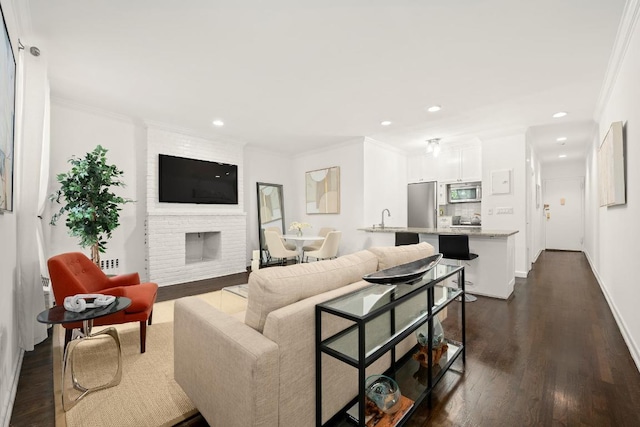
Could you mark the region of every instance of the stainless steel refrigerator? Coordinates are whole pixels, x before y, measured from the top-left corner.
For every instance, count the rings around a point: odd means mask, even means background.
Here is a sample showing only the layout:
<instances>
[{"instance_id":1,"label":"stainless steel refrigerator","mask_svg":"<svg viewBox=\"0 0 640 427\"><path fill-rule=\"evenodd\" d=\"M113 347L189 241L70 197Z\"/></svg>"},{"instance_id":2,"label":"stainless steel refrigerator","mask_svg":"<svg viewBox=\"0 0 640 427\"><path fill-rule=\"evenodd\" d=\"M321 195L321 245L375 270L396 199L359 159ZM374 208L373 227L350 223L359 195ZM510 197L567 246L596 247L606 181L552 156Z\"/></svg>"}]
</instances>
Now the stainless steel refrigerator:
<instances>
[{"instance_id":1,"label":"stainless steel refrigerator","mask_svg":"<svg viewBox=\"0 0 640 427\"><path fill-rule=\"evenodd\" d=\"M429 228L437 228L437 182L425 182L408 184L408 227Z\"/></svg>"}]
</instances>

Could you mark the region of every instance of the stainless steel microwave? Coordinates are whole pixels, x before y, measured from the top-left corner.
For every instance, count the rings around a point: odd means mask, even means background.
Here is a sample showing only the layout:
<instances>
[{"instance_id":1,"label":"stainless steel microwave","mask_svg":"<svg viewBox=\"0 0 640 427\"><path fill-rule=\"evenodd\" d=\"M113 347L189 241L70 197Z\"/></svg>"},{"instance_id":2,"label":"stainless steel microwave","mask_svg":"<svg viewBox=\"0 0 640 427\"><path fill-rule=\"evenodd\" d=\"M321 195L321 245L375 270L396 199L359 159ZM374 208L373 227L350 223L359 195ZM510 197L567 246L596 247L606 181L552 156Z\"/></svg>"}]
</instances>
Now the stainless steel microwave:
<instances>
[{"instance_id":1,"label":"stainless steel microwave","mask_svg":"<svg viewBox=\"0 0 640 427\"><path fill-rule=\"evenodd\" d=\"M480 202L482 197L481 182L474 182L472 183L450 184L448 187L448 203L457 203Z\"/></svg>"}]
</instances>

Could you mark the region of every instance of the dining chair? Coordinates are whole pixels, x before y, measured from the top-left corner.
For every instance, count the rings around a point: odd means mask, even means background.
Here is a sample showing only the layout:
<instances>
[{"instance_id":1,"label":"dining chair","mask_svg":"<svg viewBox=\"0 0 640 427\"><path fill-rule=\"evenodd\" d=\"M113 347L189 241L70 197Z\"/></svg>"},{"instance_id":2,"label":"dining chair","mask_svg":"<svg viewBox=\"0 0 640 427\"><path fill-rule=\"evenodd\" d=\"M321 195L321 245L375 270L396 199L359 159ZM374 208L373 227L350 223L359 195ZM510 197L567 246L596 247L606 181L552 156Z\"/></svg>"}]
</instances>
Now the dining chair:
<instances>
[{"instance_id":1,"label":"dining chair","mask_svg":"<svg viewBox=\"0 0 640 427\"><path fill-rule=\"evenodd\" d=\"M286 248L279 233L273 230L265 229L264 235L265 239L270 255L272 259L280 259L283 266L286 264L286 260L290 258L295 258L297 262L299 258L299 254L297 250L291 250Z\"/></svg>"},{"instance_id":2,"label":"dining chair","mask_svg":"<svg viewBox=\"0 0 640 427\"><path fill-rule=\"evenodd\" d=\"M282 236L282 232L280 228L278 227L267 227L265 230L273 231L277 233L277 234L280 238L285 248L289 250L297 250L297 248L296 244L291 242L287 242Z\"/></svg>"},{"instance_id":3,"label":"dining chair","mask_svg":"<svg viewBox=\"0 0 640 427\"><path fill-rule=\"evenodd\" d=\"M341 231L330 231L327 235L322 243L321 247L317 250L311 251L305 253L304 258L307 262L309 257L315 258L318 260L329 259L337 257L337 255L342 234Z\"/></svg>"},{"instance_id":4,"label":"dining chair","mask_svg":"<svg viewBox=\"0 0 640 427\"><path fill-rule=\"evenodd\" d=\"M303 246L303 258L304 256L304 252L311 251L319 250L321 247L324 240L318 240L313 242L308 245ZM318 236L325 238L326 238L327 234L332 231L335 231L335 228L331 227L322 227L319 231Z\"/></svg>"}]
</instances>

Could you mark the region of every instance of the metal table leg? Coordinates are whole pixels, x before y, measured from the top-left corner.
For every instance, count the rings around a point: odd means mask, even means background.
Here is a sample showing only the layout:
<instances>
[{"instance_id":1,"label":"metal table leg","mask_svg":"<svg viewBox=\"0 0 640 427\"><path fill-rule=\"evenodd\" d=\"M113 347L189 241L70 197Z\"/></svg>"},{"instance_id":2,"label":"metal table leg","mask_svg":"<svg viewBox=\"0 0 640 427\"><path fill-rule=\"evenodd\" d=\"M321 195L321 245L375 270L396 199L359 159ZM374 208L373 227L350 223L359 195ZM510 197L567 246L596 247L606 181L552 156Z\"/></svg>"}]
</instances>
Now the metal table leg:
<instances>
[{"instance_id":1,"label":"metal table leg","mask_svg":"<svg viewBox=\"0 0 640 427\"><path fill-rule=\"evenodd\" d=\"M63 394L62 392L63 410L68 411L84 397L90 393L100 390L115 386L120 383L122 374L122 351L118 333L116 329L111 327L101 331L95 334L91 334L91 330L93 321L83 321L83 327L84 337L70 341L65 349L62 376L62 384ZM114 341L117 351L118 366L114 377L106 383L92 388L85 387L79 383L74 370L74 350L78 344L84 341L94 339L103 335L110 336ZM74 399L69 396L65 384L67 369L69 367L73 388L83 393Z\"/></svg>"}]
</instances>

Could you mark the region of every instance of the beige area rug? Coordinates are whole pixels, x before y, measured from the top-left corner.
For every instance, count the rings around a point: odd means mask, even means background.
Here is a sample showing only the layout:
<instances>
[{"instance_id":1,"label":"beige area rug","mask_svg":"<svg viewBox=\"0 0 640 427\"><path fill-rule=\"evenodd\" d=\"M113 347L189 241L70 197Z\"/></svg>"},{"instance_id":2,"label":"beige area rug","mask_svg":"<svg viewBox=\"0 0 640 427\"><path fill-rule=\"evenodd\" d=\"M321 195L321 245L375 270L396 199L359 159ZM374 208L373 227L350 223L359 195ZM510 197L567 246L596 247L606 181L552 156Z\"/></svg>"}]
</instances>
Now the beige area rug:
<instances>
[{"instance_id":1,"label":"beige area rug","mask_svg":"<svg viewBox=\"0 0 640 427\"><path fill-rule=\"evenodd\" d=\"M86 396L67 412L62 410L61 378L64 335L63 329L57 326L54 342L54 384L56 408L56 427L98 426L131 427L146 426L171 426L194 415L197 411L191 402L173 378L173 301L165 301L154 305L153 325L147 327L146 353L139 354L139 325L135 323L115 326L118 331L122 347L123 368L121 382L116 386L91 393ZM116 370L116 352L111 338L104 338L79 343L75 350L75 371L80 384L87 386L94 386L108 381ZM246 300L232 292L218 291L198 296L213 306L231 314L246 310ZM76 397L79 393L67 381L65 385ZM94 328L94 332L98 332L101 328Z\"/></svg>"}]
</instances>

